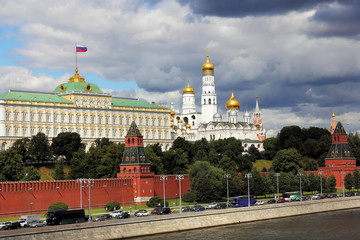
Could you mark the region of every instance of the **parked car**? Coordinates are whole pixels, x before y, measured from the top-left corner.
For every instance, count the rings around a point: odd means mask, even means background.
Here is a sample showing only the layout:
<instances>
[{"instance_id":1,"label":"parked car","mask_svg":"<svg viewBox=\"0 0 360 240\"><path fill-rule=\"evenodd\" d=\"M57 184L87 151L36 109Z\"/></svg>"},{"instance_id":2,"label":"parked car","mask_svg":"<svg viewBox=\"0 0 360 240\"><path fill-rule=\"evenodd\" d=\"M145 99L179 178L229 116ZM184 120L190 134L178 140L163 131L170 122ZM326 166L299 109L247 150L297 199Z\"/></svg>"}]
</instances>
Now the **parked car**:
<instances>
[{"instance_id":1,"label":"parked car","mask_svg":"<svg viewBox=\"0 0 360 240\"><path fill-rule=\"evenodd\" d=\"M152 210L151 213L152 214L158 214L158 213L160 210L160 208L156 208Z\"/></svg>"},{"instance_id":2,"label":"parked car","mask_svg":"<svg viewBox=\"0 0 360 240\"><path fill-rule=\"evenodd\" d=\"M129 218L130 218L130 213L126 211L121 211L117 216L118 219Z\"/></svg>"},{"instance_id":3,"label":"parked car","mask_svg":"<svg viewBox=\"0 0 360 240\"><path fill-rule=\"evenodd\" d=\"M276 201L278 203L285 203L286 202L285 198L281 198Z\"/></svg>"},{"instance_id":4,"label":"parked car","mask_svg":"<svg viewBox=\"0 0 360 240\"><path fill-rule=\"evenodd\" d=\"M140 217L145 216L149 216L150 214L151 213L144 209L140 210L139 210L135 212L134 216Z\"/></svg>"},{"instance_id":5,"label":"parked car","mask_svg":"<svg viewBox=\"0 0 360 240\"><path fill-rule=\"evenodd\" d=\"M257 201L256 200L255 205L263 205L264 203L264 201Z\"/></svg>"},{"instance_id":6,"label":"parked car","mask_svg":"<svg viewBox=\"0 0 360 240\"><path fill-rule=\"evenodd\" d=\"M177 211L175 208L171 208L171 212L173 213Z\"/></svg>"},{"instance_id":7,"label":"parked car","mask_svg":"<svg viewBox=\"0 0 360 240\"><path fill-rule=\"evenodd\" d=\"M191 209L191 211L204 211L205 209L203 206L199 205L194 205Z\"/></svg>"},{"instance_id":8,"label":"parked car","mask_svg":"<svg viewBox=\"0 0 360 240\"><path fill-rule=\"evenodd\" d=\"M112 218L110 214L104 214L96 216L94 220L93 221L95 222L100 221L104 221Z\"/></svg>"},{"instance_id":9,"label":"parked car","mask_svg":"<svg viewBox=\"0 0 360 240\"><path fill-rule=\"evenodd\" d=\"M272 204L276 203L276 200L275 199L271 199L267 201L267 204Z\"/></svg>"},{"instance_id":10,"label":"parked car","mask_svg":"<svg viewBox=\"0 0 360 240\"><path fill-rule=\"evenodd\" d=\"M185 206L181 208L182 213L183 212L187 212L191 211L191 208L189 206Z\"/></svg>"},{"instance_id":11,"label":"parked car","mask_svg":"<svg viewBox=\"0 0 360 240\"><path fill-rule=\"evenodd\" d=\"M207 209L211 209L216 208L214 207L218 204L215 202L213 202L208 204L204 207Z\"/></svg>"},{"instance_id":12,"label":"parked car","mask_svg":"<svg viewBox=\"0 0 360 240\"><path fill-rule=\"evenodd\" d=\"M328 194L328 198L336 198L337 196L337 194Z\"/></svg>"},{"instance_id":13,"label":"parked car","mask_svg":"<svg viewBox=\"0 0 360 240\"><path fill-rule=\"evenodd\" d=\"M0 230L7 230L9 225L10 225L10 222L1 222L0 225Z\"/></svg>"},{"instance_id":14,"label":"parked car","mask_svg":"<svg viewBox=\"0 0 360 240\"><path fill-rule=\"evenodd\" d=\"M122 211L120 210L114 210L116 211L112 211L110 214L112 218L116 218L119 214L121 214Z\"/></svg>"},{"instance_id":15,"label":"parked car","mask_svg":"<svg viewBox=\"0 0 360 240\"><path fill-rule=\"evenodd\" d=\"M5 222L5 223L2 229L1 230L16 229L21 228L21 225L19 221L15 221L13 222Z\"/></svg>"},{"instance_id":16,"label":"parked car","mask_svg":"<svg viewBox=\"0 0 360 240\"><path fill-rule=\"evenodd\" d=\"M34 228L37 227L42 227L47 225L46 221L34 221L27 223L30 225L28 226Z\"/></svg>"},{"instance_id":17,"label":"parked car","mask_svg":"<svg viewBox=\"0 0 360 240\"><path fill-rule=\"evenodd\" d=\"M216 209L223 209L227 208L227 204L225 203L217 203L215 207L213 208Z\"/></svg>"}]
</instances>

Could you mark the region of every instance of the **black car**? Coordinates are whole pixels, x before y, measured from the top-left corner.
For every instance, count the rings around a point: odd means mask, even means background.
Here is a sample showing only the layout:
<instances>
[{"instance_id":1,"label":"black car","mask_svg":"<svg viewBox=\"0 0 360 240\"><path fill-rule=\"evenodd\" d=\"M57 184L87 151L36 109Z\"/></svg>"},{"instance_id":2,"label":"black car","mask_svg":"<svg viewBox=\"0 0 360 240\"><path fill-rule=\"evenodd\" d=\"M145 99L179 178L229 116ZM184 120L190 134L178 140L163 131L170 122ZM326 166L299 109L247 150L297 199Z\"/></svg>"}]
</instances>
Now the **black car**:
<instances>
[{"instance_id":1,"label":"black car","mask_svg":"<svg viewBox=\"0 0 360 240\"><path fill-rule=\"evenodd\" d=\"M117 216L118 219L129 218L130 218L130 216L129 212L125 211L121 211L123 212L120 212Z\"/></svg>"},{"instance_id":2,"label":"black car","mask_svg":"<svg viewBox=\"0 0 360 240\"><path fill-rule=\"evenodd\" d=\"M181 208L181 211L184 212L190 212L191 210L192 209L188 206L185 206Z\"/></svg>"},{"instance_id":3,"label":"black car","mask_svg":"<svg viewBox=\"0 0 360 240\"><path fill-rule=\"evenodd\" d=\"M19 221L14 221L16 222L6 222L2 224L1 225L0 230L16 229L21 228L21 225Z\"/></svg>"},{"instance_id":4,"label":"black car","mask_svg":"<svg viewBox=\"0 0 360 240\"><path fill-rule=\"evenodd\" d=\"M217 203L214 208L215 209L223 209L227 208L227 204L225 203Z\"/></svg>"},{"instance_id":5,"label":"black car","mask_svg":"<svg viewBox=\"0 0 360 240\"><path fill-rule=\"evenodd\" d=\"M276 200L275 199L271 199L267 201L267 204L272 204L276 203Z\"/></svg>"},{"instance_id":6,"label":"black car","mask_svg":"<svg viewBox=\"0 0 360 240\"><path fill-rule=\"evenodd\" d=\"M96 222L97 221L104 221L110 219L111 219L111 215L109 214L103 214L101 215L100 215L94 218L96 219L92 220Z\"/></svg>"},{"instance_id":7,"label":"black car","mask_svg":"<svg viewBox=\"0 0 360 240\"><path fill-rule=\"evenodd\" d=\"M157 214L159 215L162 214L160 215L167 214L171 214L172 212L170 208L160 208Z\"/></svg>"}]
</instances>

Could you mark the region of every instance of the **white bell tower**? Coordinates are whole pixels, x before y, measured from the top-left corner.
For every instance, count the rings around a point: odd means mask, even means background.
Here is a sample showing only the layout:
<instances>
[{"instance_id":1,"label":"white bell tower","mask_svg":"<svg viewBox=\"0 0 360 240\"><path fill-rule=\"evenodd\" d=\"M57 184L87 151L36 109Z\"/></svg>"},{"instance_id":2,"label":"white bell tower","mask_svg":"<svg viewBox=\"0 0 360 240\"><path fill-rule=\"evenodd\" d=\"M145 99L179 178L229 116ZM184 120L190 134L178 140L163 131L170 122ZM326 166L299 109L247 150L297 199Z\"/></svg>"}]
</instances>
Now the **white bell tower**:
<instances>
[{"instance_id":1,"label":"white bell tower","mask_svg":"<svg viewBox=\"0 0 360 240\"><path fill-rule=\"evenodd\" d=\"M202 66L202 92L201 96L202 114L202 122L207 123L213 121L213 117L217 112L217 98L215 89L214 72L214 65L210 62L208 54L207 57L206 61Z\"/></svg>"}]
</instances>

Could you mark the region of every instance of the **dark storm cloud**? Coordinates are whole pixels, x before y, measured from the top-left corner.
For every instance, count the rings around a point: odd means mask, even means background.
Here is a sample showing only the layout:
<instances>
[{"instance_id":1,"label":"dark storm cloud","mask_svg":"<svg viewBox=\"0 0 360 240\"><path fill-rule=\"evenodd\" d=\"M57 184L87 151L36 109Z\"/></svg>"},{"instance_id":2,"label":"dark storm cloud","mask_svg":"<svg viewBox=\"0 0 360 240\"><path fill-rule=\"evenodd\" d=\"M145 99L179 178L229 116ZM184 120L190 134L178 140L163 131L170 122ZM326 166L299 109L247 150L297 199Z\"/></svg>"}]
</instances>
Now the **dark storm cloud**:
<instances>
[{"instance_id":1,"label":"dark storm cloud","mask_svg":"<svg viewBox=\"0 0 360 240\"><path fill-rule=\"evenodd\" d=\"M345 1L340 1L333 4L326 4L320 5L317 9L315 15L310 19L316 23L322 23L325 25L320 28L316 27L312 28L311 33L316 36L326 37L331 36L350 37L354 36L359 35L360 31L360 1L356 0L343 0Z\"/></svg>"},{"instance_id":2,"label":"dark storm cloud","mask_svg":"<svg viewBox=\"0 0 360 240\"><path fill-rule=\"evenodd\" d=\"M190 8L196 13L200 15L204 15L224 17L243 17L250 16L273 15L283 14L292 11L302 11L310 9L324 3L330 3L335 1L333 0L234 0L221 0L223 1L215 0L177 0L183 4L189 4Z\"/></svg>"}]
</instances>

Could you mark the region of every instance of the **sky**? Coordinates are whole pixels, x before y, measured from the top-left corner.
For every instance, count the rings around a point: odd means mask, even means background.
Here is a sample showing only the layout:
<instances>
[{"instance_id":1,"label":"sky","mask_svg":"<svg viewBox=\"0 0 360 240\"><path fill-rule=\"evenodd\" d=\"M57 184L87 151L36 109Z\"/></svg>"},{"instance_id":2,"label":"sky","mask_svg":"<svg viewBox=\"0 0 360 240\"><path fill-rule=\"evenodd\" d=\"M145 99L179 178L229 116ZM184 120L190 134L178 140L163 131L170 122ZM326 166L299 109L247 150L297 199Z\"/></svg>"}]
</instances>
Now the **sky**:
<instances>
[{"instance_id":1,"label":"sky","mask_svg":"<svg viewBox=\"0 0 360 240\"><path fill-rule=\"evenodd\" d=\"M122 97L135 97L151 102L161 103L168 107L173 101L177 109L181 108L182 90L187 84L188 79L196 91L197 105L200 106L201 81L201 67L206 59L206 51L215 67L215 78L219 112L226 115L225 103L233 91L241 106L240 111L242 116L247 106L251 113L254 109L257 96L263 116L263 124L269 136L275 136L283 126L296 125L306 128L311 126L330 128L332 112L336 114L348 132L360 132L360 1L356 0L221 0L66 0L51 1L41 0L1 0L0 17L0 93L10 89L51 92L60 84L65 82L75 73L75 43L87 46L88 52L78 54L79 73L89 82L95 83L106 92Z\"/></svg>"}]
</instances>

